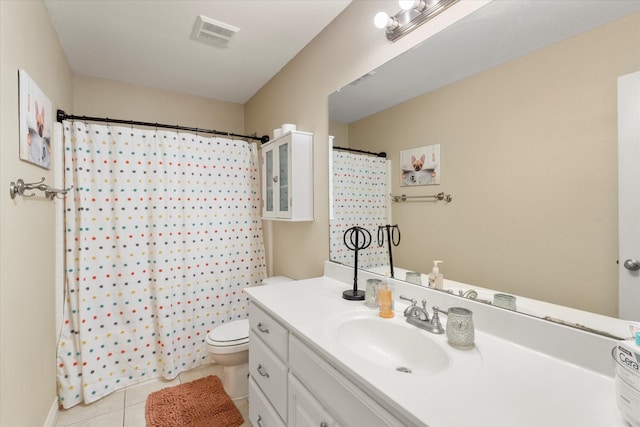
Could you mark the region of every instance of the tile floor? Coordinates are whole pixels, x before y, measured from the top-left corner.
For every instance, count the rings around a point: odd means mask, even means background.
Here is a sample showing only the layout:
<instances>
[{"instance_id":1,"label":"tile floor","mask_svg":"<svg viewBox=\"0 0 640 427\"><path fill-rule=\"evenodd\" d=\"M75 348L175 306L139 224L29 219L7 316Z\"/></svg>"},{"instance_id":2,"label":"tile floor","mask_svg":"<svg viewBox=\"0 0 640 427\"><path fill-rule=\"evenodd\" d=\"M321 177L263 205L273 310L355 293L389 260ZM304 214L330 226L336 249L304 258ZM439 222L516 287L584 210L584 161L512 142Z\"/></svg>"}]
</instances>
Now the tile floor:
<instances>
[{"instance_id":1,"label":"tile floor","mask_svg":"<svg viewBox=\"0 0 640 427\"><path fill-rule=\"evenodd\" d=\"M187 382L210 375L216 375L222 378L222 366L211 364L182 373L172 381L160 380L152 380L111 394L89 405L79 404L67 410L61 410L55 427L145 427L145 406L147 395L152 392L168 387ZM251 427L248 412L248 400L244 399L235 403L245 420L241 427Z\"/></svg>"}]
</instances>

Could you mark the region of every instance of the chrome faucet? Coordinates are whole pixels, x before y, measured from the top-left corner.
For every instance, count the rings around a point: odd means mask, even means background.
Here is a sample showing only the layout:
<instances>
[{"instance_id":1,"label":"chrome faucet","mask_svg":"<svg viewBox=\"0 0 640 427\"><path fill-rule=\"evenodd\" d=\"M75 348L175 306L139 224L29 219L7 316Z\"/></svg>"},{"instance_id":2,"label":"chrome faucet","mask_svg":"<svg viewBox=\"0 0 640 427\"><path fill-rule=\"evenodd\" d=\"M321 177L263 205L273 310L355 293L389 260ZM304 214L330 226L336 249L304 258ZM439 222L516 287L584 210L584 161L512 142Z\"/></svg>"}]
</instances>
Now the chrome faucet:
<instances>
[{"instance_id":1,"label":"chrome faucet","mask_svg":"<svg viewBox=\"0 0 640 427\"><path fill-rule=\"evenodd\" d=\"M410 301L411 305L404 311L404 315L406 318L406 322L419 328L432 333L443 334L445 331L439 319L439 312L441 312L437 306L432 307L433 315L430 317L426 307L427 301L422 299L422 307L417 307L417 300L402 296L398 297L403 300Z\"/></svg>"},{"instance_id":2,"label":"chrome faucet","mask_svg":"<svg viewBox=\"0 0 640 427\"><path fill-rule=\"evenodd\" d=\"M424 320L429 321L429 316L427 312L422 308L417 306L417 300L415 299L406 297L402 295L398 298L411 302L411 305L404 310L404 316L408 318L413 318L415 317ZM423 300L423 304L427 304L425 300Z\"/></svg>"}]
</instances>

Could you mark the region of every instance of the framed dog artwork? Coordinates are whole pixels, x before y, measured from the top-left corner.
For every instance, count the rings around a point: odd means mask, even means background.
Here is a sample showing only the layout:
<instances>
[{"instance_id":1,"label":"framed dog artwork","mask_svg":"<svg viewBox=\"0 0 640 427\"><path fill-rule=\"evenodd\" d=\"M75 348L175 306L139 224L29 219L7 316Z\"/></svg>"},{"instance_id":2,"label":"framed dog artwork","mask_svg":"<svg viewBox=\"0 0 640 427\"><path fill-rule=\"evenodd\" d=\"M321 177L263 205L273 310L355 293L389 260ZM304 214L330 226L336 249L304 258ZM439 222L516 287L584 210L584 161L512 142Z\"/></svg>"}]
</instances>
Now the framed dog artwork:
<instances>
[{"instance_id":1,"label":"framed dog artwork","mask_svg":"<svg viewBox=\"0 0 640 427\"><path fill-rule=\"evenodd\" d=\"M50 169L51 157L51 139L53 118L52 113L52 105L50 101L24 70L19 70L19 151L21 160L29 162L46 169Z\"/></svg>"},{"instance_id":2,"label":"framed dog artwork","mask_svg":"<svg viewBox=\"0 0 640 427\"><path fill-rule=\"evenodd\" d=\"M401 181L401 186L440 185L441 168L440 163L440 144L436 144L417 148L402 150L400 151Z\"/></svg>"}]
</instances>

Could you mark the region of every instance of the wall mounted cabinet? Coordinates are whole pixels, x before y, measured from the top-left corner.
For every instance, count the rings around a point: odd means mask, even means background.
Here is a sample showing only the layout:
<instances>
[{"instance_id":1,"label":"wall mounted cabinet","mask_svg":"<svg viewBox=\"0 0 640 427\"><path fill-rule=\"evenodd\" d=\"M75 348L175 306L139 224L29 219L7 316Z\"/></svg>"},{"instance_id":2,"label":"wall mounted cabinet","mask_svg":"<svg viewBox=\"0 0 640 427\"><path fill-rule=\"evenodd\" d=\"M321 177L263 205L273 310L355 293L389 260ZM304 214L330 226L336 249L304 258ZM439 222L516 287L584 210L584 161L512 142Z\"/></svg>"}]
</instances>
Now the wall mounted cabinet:
<instances>
[{"instance_id":1,"label":"wall mounted cabinet","mask_svg":"<svg viewBox=\"0 0 640 427\"><path fill-rule=\"evenodd\" d=\"M313 134L299 131L292 131L262 146L262 185L263 219L289 221L313 221Z\"/></svg>"}]
</instances>

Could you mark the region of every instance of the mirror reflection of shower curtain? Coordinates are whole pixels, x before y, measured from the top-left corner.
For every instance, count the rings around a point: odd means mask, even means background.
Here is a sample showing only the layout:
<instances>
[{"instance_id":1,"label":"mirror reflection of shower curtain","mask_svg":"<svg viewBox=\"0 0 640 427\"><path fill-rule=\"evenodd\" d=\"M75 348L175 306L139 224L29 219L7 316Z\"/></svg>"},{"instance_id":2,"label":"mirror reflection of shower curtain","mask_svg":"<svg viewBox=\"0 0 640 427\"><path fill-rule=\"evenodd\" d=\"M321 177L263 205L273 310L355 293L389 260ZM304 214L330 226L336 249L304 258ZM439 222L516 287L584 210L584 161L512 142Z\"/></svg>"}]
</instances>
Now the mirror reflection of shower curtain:
<instances>
[{"instance_id":1,"label":"mirror reflection of shower curtain","mask_svg":"<svg viewBox=\"0 0 640 427\"><path fill-rule=\"evenodd\" d=\"M248 316L248 300L242 291L245 287L260 284L266 273L262 229L257 147L255 143L183 133L64 121L65 164L65 187L73 186L73 192L65 200L66 282L63 325L58 343L57 364L58 397L63 407L67 408L81 402L89 403L118 389L155 377L174 378L181 372L210 362L205 340L209 330L223 323Z\"/></svg>"},{"instance_id":2,"label":"mirror reflection of shower curtain","mask_svg":"<svg viewBox=\"0 0 640 427\"><path fill-rule=\"evenodd\" d=\"M377 235L378 226L388 224L391 220L389 210L389 184L390 175L389 171L390 163L388 159L337 150L332 151L332 211L333 215L330 219L330 259L353 267L354 259L354 253L345 247L343 237L345 231L354 226L359 226L367 229L373 236ZM359 252L358 266L365 269L388 265L388 254L385 248L372 244L366 249Z\"/></svg>"}]
</instances>

